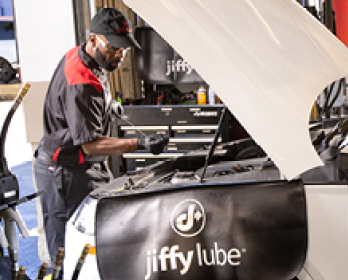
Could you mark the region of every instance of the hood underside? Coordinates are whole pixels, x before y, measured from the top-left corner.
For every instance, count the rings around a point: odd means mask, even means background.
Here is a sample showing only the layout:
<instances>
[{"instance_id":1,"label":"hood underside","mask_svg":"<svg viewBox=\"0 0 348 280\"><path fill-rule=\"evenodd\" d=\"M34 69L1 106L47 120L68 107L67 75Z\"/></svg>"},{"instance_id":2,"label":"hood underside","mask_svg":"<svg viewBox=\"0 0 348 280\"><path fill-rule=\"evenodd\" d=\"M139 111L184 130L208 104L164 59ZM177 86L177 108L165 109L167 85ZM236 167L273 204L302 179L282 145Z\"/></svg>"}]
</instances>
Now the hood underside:
<instances>
[{"instance_id":1,"label":"hood underside","mask_svg":"<svg viewBox=\"0 0 348 280\"><path fill-rule=\"evenodd\" d=\"M125 0L125 2L158 32L183 58L188 61L230 109L257 143L266 151L287 179L292 179L307 170L323 164L310 142L308 128L309 114L316 98L328 84L348 74L348 52L345 46L318 21L294 0L247 0L243 1L209 0Z\"/></svg>"}]
</instances>

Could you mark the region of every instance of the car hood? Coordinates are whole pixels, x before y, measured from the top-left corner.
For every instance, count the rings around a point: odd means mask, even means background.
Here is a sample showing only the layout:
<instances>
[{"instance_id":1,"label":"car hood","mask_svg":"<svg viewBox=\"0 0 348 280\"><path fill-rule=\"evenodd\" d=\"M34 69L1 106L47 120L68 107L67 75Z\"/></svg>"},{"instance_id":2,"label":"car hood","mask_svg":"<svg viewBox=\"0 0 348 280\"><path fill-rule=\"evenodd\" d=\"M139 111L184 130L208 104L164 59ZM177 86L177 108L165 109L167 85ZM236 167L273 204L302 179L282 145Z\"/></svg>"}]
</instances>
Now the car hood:
<instances>
[{"instance_id":1,"label":"car hood","mask_svg":"<svg viewBox=\"0 0 348 280\"><path fill-rule=\"evenodd\" d=\"M188 61L224 102L252 137L269 155L286 178L290 180L307 170L323 164L311 143L308 130L309 114L318 94L330 83L348 74L348 52L345 46L324 26L294 0L247 0L243 1L209 0L197 0L193 1L181 0L124 0L127 4L157 31L184 59Z\"/></svg>"}]
</instances>

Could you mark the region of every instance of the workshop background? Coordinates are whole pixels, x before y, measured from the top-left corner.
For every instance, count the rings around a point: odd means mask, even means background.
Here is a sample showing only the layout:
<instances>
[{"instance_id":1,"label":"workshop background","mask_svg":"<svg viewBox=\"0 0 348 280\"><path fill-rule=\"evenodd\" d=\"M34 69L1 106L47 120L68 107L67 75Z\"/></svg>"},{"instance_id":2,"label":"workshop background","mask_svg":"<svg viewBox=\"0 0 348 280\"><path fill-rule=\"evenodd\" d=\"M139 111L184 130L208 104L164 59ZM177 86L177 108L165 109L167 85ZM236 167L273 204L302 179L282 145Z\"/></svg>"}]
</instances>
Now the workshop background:
<instances>
[{"instance_id":1,"label":"workshop background","mask_svg":"<svg viewBox=\"0 0 348 280\"><path fill-rule=\"evenodd\" d=\"M42 107L44 95L54 68L64 52L72 47L85 41L89 27L89 20L97 9L105 6L118 8L130 18L134 25L141 27L137 39L150 38L163 44L163 49L171 55L174 51L167 46L150 27L120 0L68 0L52 1L0 0L0 56L6 60L0 60L1 78L6 79L0 82L0 124L2 124L20 87L20 81L30 81L31 87L29 92L22 105L15 114L9 129L5 148L7 161L12 172L18 177L20 188L20 197L33 193L34 191L31 161L33 153L42 134ZM220 110L220 100L203 80L197 74L193 80L188 81L180 80L178 73L172 75L152 76L139 67L141 59L133 50L127 56L119 69L110 75L112 91L115 95L114 98L121 98L124 104L137 105L153 105L184 104L209 105ZM27 239L19 238L19 263L26 267L26 272L30 279L36 279L40 263L37 248L37 215L35 201L32 200L17 207L30 232L31 236ZM326 9L320 14L317 6L313 5L314 1L298 1L314 15L319 17L332 32L347 45L348 41L348 31L340 27L348 24L347 7L343 5L343 1L335 0L325 1ZM140 155L126 157L123 164L118 158L113 159L114 173L118 175L128 170L135 169L151 162ZM208 130L208 136L214 133L204 126L200 132L193 132L192 137L200 138L201 142L189 146L171 145L166 155L170 156L209 143L211 137L200 137ZM246 132L240 127L237 135L225 134L226 140L233 140ZM125 136L133 134L124 122L123 132ZM183 83L175 88L167 85L179 81ZM337 100L336 108L340 108L345 100ZM204 99L199 99L199 91L203 88ZM36 62L38 58L47 62L43 65ZM339 113L335 108L331 111L324 114ZM178 96L178 91L189 93ZM314 107L313 118L318 116ZM216 123L216 119L212 119L212 124ZM151 126L146 130L151 133ZM130 115L132 109L128 108ZM336 14L331 13L336 9ZM231 116L231 121L236 121ZM192 142L191 138L185 139Z\"/></svg>"}]
</instances>

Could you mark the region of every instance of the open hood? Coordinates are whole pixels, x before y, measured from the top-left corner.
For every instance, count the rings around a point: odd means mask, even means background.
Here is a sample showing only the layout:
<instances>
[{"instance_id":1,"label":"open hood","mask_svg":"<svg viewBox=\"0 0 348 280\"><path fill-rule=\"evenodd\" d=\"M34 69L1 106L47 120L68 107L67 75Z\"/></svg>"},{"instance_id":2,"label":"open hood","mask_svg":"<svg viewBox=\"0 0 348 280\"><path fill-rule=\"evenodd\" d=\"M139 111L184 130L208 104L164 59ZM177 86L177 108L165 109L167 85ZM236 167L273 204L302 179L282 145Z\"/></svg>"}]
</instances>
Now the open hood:
<instances>
[{"instance_id":1,"label":"open hood","mask_svg":"<svg viewBox=\"0 0 348 280\"><path fill-rule=\"evenodd\" d=\"M128 5L151 25L202 77L213 89L238 119L253 138L269 155L287 179L292 179L301 173L322 163L311 143L308 130L308 124L310 112L316 98L328 84L348 74L348 49L318 21L294 0L246 0L242 1L210 0L124 0Z\"/></svg>"}]
</instances>

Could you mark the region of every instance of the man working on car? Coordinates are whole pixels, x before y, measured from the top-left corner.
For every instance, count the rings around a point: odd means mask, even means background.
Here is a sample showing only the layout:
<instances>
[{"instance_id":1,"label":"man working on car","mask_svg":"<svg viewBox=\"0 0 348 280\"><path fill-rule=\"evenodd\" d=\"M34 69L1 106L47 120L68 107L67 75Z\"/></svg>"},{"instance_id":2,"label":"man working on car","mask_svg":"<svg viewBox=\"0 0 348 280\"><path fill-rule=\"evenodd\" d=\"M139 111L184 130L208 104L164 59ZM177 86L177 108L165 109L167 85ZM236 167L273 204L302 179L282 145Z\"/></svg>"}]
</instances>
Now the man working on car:
<instances>
[{"instance_id":1,"label":"man working on car","mask_svg":"<svg viewBox=\"0 0 348 280\"><path fill-rule=\"evenodd\" d=\"M127 49L133 46L141 48L131 34L130 23L117 9L105 8L99 11L92 20L90 26L90 33L87 43L74 48L67 52L58 65L48 88L44 106L44 134L37 149L34 167L35 178L38 190L45 190L44 194L40 196L45 232L51 263L54 261L58 248L64 246L65 227L69 218L90 191L110 181L112 175L106 163L107 156L132 152L138 149L146 149L155 154L161 153L168 142L168 138L157 135L128 139L119 139L111 137L111 93L106 71L113 71L118 68Z\"/></svg>"}]
</instances>

